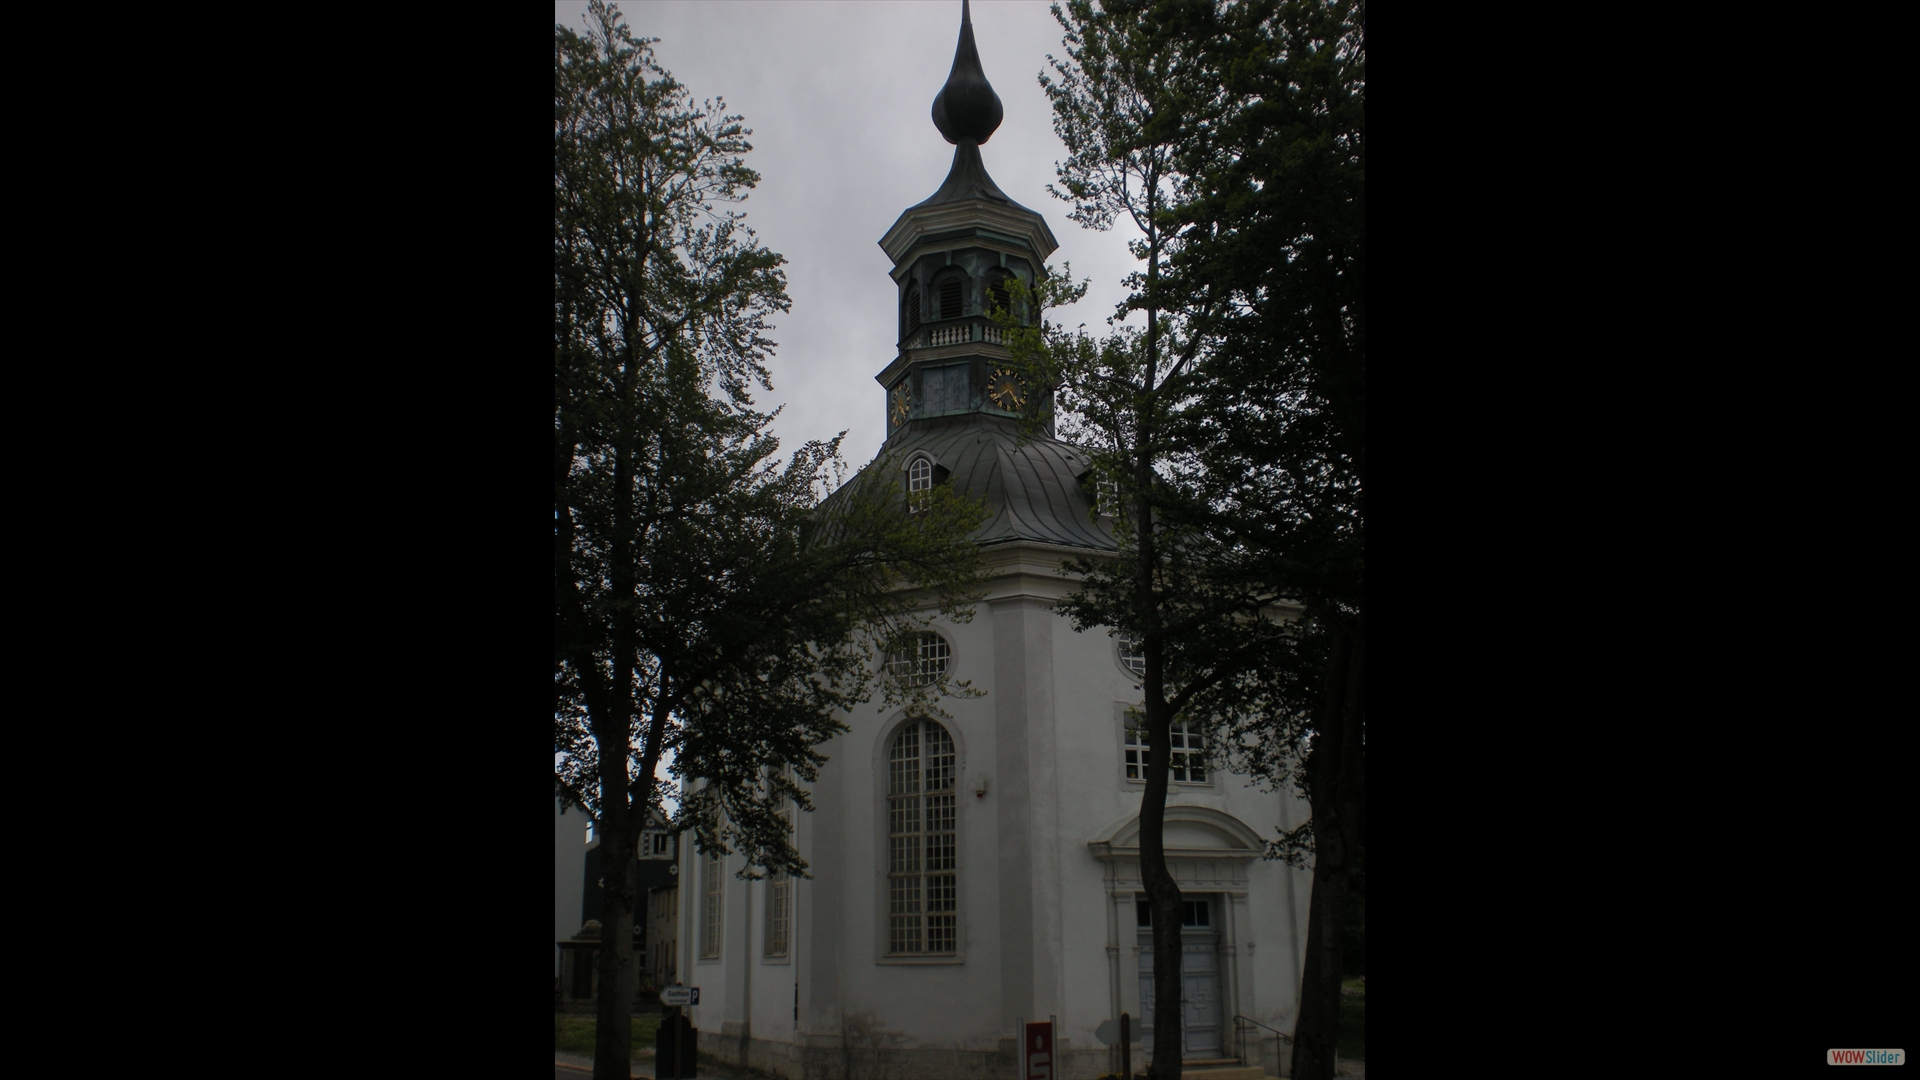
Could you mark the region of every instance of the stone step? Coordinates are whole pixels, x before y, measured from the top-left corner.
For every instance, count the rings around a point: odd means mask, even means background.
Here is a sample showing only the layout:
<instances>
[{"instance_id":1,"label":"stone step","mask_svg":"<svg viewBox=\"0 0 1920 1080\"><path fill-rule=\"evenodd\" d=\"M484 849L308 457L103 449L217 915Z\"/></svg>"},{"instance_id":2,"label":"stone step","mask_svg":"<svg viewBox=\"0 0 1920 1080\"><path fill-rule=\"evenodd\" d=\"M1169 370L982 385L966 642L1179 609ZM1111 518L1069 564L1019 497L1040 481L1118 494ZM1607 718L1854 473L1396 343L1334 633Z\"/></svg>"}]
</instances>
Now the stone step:
<instances>
[{"instance_id":1,"label":"stone step","mask_svg":"<svg viewBox=\"0 0 1920 1080\"><path fill-rule=\"evenodd\" d=\"M1201 1066L1185 1061L1182 1065L1182 1080L1265 1080L1265 1070L1258 1066L1243 1066L1236 1063L1228 1065L1209 1065Z\"/></svg>"}]
</instances>

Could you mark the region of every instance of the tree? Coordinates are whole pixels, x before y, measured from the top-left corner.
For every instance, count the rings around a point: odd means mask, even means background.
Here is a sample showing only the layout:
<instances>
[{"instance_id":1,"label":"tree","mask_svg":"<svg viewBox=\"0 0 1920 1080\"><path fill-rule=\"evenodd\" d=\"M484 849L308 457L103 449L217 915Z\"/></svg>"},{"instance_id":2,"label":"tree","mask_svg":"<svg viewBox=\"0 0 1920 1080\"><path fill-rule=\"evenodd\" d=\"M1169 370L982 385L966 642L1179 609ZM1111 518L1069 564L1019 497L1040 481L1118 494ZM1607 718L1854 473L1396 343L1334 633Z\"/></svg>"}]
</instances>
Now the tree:
<instances>
[{"instance_id":1,"label":"tree","mask_svg":"<svg viewBox=\"0 0 1920 1080\"><path fill-rule=\"evenodd\" d=\"M1141 812L1141 874L1152 916L1154 1050L1148 1073L1157 1080L1177 1080L1181 1073L1181 899L1167 864L1163 836L1175 719L1189 716L1230 727L1273 697L1268 658L1287 647L1291 630L1275 610L1278 595L1229 571L1238 565L1200 517L1163 513L1204 498L1182 418L1208 389L1202 364L1207 339L1191 327L1218 306L1201 293L1170 304L1164 274L1184 241L1167 227L1167 210L1184 186L1176 140L1189 105L1168 89L1185 86L1194 45L1153 27L1154 9L1145 3L1076 1L1052 9L1064 30L1068 56L1040 77L1069 157L1058 169L1062 189L1048 190L1073 204L1072 220L1103 230L1125 214L1142 234L1132 247L1144 268L1127 280L1133 291L1121 309L1145 315L1138 330L1119 323L1102 339L1048 325L1027 329L1006 318L1011 349L1035 379L1056 389L1061 434L1087 451L1096 473L1120 495L1117 558L1069 561L1080 583L1057 607L1082 631L1098 626L1136 638L1143 654L1141 719L1149 747ZM1035 300L1044 309L1079 297L1068 277L1049 275Z\"/></svg>"},{"instance_id":2,"label":"tree","mask_svg":"<svg viewBox=\"0 0 1920 1080\"><path fill-rule=\"evenodd\" d=\"M1349 0L1109 0L1097 9L1083 0L1056 7L1070 56L1042 79L1070 156L1059 170L1078 222L1101 229L1126 212L1143 235L1133 246L1144 265L1122 310L1144 312L1146 325L1095 340L1050 329L1016 339L1074 417L1063 423L1127 497L1119 563L1077 565L1085 581L1065 605L1079 628L1103 623L1141 638L1148 667L1142 686L1150 749L1142 823L1143 876L1155 914L1155 969L1177 971L1176 887L1165 873L1159 835L1166 793L1164 739L1175 714L1214 730L1236 770L1299 787L1313 808L1310 824L1274 841L1268 854L1315 867L1295 1066L1299 1076L1331 1076L1338 1014L1342 913L1364 816L1364 6ZM1178 1030L1178 990L1156 979L1155 1029ZM1153 1076L1178 1076L1178 1059L1155 1050ZM1071 290L1056 282L1043 302L1070 298ZM1270 618L1283 598L1297 617Z\"/></svg>"},{"instance_id":3,"label":"tree","mask_svg":"<svg viewBox=\"0 0 1920 1080\"><path fill-rule=\"evenodd\" d=\"M1154 27L1192 58L1173 93L1188 105L1173 135L1185 184L1166 224L1183 238L1171 261L1169 291L1189 299L1193 333L1208 340L1199 375L1208 389L1182 418L1183 439L1195 449L1203 497L1172 511L1186 527L1205 531L1240 560L1246 581L1302 603L1302 647L1277 654L1296 692L1272 711L1242 713L1228 740L1257 775L1296 779L1312 806L1309 824L1273 847L1296 862L1310 856L1314 872L1307 954L1292 1070L1304 1080L1329 1080L1334 1072L1346 914L1364 839L1365 758L1365 87L1364 0L1249 0L1231 5L1189 3ZM1298 693L1315 681L1318 694Z\"/></svg>"},{"instance_id":4,"label":"tree","mask_svg":"<svg viewBox=\"0 0 1920 1080\"><path fill-rule=\"evenodd\" d=\"M645 815L662 807L655 773L668 755L685 791L673 824L706 853L744 852L749 870L807 873L787 834L787 807L810 809L806 788L824 759L814 748L844 728L836 716L873 696L879 651L930 619L920 608L963 619L977 590L978 551L967 539L982 511L943 490L912 515L878 469L822 506L820 495L841 473L837 440L807 443L782 466L750 390L770 389L768 319L788 307L781 256L758 245L735 209L758 178L743 162L749 132L717 102L696 105L610 5L594 0L584 35L556 26L555 163L555 787L590 812L602 837L604 906L595 1076L626 1078L630 1067L633 897L629 874ZM933 699L953 689L939 678L924 686L882 682L888 700Z\"/></svg>"}]
</instances>

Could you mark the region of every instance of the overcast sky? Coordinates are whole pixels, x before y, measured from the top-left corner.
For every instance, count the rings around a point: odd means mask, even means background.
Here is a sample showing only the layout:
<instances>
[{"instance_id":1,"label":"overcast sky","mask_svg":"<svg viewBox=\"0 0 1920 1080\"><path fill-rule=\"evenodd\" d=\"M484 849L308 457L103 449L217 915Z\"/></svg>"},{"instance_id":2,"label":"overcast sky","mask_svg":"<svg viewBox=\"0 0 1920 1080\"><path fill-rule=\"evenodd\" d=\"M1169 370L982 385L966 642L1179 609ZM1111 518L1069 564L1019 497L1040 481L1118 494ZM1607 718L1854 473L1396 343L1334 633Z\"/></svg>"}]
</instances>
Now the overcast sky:
<instances>
[{"instance_id":1,"label":"overcast sky","mask_svg":"<svg viewBox=\"0 0 1920 1080\"><path fill-rule=\"evenodd\" d=\"M756 399L762 407L786 406L775 426L784 457L805 441L848 432L842 451L850 472L874 458L884 438L884 393L873 377L893 359L896 334L891 264L877 242L903 210L933 194L947 174L954 152L929 119L931 106L951 67L960 21L960 0L817 2L745 0L627 0L618 5L636 36L657 37L656 59L698 98L720 97L753 131L747 163L763 178L742 208L764 244L785 256L792 310L775 325L772 394ZM1005 120L980 151L990 175L1013 200L1045 216L1060 247L1048 261L1056 270L1070 260L1076 278L1092 279L1087 300L1051 313L1053 321L1099 330L1124 294L1120 280L1137 266L1126 247L1130 223L1099 234L1068 221L1069 205L1045 191L1066 151L1052 130L1052 112L1037 80L1049 54L1064 56L1060 29L1042 0L974 0L971 14L983 68L1005 107ZM555 22L582 31L585 0L558 0Z\"/></svg>"}]
</instances>

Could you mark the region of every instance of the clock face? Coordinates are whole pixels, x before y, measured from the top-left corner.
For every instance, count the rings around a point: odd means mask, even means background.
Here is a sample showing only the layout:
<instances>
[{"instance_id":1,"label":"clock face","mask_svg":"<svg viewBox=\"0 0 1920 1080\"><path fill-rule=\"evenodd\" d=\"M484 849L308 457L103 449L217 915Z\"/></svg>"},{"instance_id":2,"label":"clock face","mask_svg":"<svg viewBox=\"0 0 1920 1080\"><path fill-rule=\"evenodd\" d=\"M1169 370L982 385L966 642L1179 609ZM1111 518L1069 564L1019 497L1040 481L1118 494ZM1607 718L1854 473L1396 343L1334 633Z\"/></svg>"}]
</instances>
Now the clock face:
<instances>
[{"instance_id":1,"label":"clock face","mask_svg":"<svg viewBox=\"0 0 1920 1080\"><path fill-rule=\"evenodd\" d=\"M1018 375L1006 367L995 370L989 382L988 394L991 401L1000 408L1009 411L1018 411L1025 403L1024 390Z\"/></svg>"},{"instance_id":2,"label":"clock face","mask_svg":"<svg viewBox=\"0 0 1920 1080\"><path fill-rule=\"evenodd\" d=\"M897 425L906 419L910 410L910 389L908 380L904 380L893 390L890 413L893 423Z\"/></svg>"}]
</instances>

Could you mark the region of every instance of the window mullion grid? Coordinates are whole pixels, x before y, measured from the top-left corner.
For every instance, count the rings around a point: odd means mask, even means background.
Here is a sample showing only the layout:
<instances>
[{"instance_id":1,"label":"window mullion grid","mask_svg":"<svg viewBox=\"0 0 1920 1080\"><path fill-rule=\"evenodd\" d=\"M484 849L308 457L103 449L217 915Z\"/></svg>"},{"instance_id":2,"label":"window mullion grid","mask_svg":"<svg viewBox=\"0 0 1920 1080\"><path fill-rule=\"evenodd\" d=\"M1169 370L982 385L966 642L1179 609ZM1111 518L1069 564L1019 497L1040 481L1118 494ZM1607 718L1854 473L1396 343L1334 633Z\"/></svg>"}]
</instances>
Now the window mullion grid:
<instances>
[{"instance_id":1,"label":"window mullion grid","mask_svg":"<svg viewBox=\"0 0 1920 1080\"><path fill-rule=\"evenodd\" d=\"M928 724L926 786L927 871L928 952L946 954L956 953L957 888L956 877L954 747L944 731Z\"/></svg>"},{"instance_id":2,"label":"window mullion grid","mask_svg":"<svg viewBox=\"0 0 1920 1080\"><path fill-rule=\"evenodd\" d=\"M903 728L889 756L889 954L957 954L957 866L955 832L956 796L954 747L946 731L930 721L916 721Z\"/></svg>"},{"instance_id":3,"label":"window mullion grid","mask_svg":"<svg viewBox=\"0 0 1920 1080\"><path fill-rule=\"evenodd\" d=\"M896 741L891 756L889 814L889 952L903 954L923 952L921 878L922 811L920 753L921 723L910 723Z\"/></svg>"}]
</instances>

